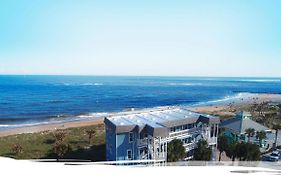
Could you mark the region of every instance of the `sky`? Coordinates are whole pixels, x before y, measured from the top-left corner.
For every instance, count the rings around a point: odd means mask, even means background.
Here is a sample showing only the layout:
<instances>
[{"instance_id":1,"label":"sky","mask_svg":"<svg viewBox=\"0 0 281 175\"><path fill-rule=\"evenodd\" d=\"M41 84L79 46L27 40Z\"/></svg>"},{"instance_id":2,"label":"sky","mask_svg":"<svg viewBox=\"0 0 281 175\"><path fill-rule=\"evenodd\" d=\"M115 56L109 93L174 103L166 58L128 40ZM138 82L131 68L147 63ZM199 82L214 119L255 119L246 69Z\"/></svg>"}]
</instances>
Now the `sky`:
<instances>
[{"instance_id":1,"label":"sky","mask_svg":"<svg viewBox=\"0 0 281 175\"><path fill-rule=\"evenodd\" d=\"M241 76L258 77L281 77L281 0L275 0L170 0L99 0L59 0L2 0L0 4L0 74L12 74L89 75L126 75L149 76L232 76L237 77Z\"/></svg>"}]
</instances>

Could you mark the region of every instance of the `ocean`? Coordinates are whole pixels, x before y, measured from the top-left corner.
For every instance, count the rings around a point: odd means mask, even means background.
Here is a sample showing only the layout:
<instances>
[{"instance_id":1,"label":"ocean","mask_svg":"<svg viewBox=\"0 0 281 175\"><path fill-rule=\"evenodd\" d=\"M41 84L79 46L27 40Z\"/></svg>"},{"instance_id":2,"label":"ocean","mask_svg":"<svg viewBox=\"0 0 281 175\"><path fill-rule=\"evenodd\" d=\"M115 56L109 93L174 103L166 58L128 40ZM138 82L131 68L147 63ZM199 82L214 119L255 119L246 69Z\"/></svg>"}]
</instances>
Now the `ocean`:
<instances>
[{"instance_id":1,"label":"ocean","mask_svg":"<svg viewBox=\"0 0 281 175\"><path fill-rule=\"evenodd\" d=\"M87 120L103 116L110 112L116 112L123 111L129 108L134 108L138 109L165 106L179 106L202 105L215 102L221 102L249 95L249 93L281 93L281 78L231 78L197 77L148 77L126 76L30 76L22 76L2 75L0 78L0 130L19 127L30 126L41 124L56 123L67 121L82 120Z\"/></svg>"}]
</instances>

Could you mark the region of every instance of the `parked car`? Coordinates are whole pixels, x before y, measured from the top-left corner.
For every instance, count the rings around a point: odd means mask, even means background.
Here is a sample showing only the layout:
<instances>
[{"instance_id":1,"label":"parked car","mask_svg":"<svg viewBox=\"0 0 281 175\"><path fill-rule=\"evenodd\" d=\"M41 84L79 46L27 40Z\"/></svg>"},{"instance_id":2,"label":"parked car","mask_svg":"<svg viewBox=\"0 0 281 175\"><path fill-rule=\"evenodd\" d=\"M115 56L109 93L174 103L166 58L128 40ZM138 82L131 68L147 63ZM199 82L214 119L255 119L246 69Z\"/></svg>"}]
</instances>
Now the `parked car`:
<instances>
[{"instance_id":1,"label":"parked car","mask_svg":"<svg viewBox=\"0 0 281 175\"><path fill-rule=\"evenodd\" d=\"M266 161L275 162L279 160L279 156L275 154L271 153L270 155L266 155L262 157L262 161Z\"/></svg>"},{"instance_id":2,"label":"parked car","mask_svg":"<svg viewBox=\"0 0 281 175\"><path fill-rule=\"evenodd\" d=\"M270 155L270 156L277 157L279 158L277 159L281 159L281 151L273 151Z\"/></svg>"}]
</instances>

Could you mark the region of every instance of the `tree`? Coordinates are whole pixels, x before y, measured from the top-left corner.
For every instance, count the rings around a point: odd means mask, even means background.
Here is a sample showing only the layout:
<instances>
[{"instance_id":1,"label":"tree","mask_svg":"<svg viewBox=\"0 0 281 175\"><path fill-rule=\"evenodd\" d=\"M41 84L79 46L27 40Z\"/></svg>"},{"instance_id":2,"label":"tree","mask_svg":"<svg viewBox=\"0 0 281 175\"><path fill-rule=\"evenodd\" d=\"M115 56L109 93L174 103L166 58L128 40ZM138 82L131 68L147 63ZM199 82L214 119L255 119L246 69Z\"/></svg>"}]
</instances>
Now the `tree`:
<instances>
[{"instance_id":1,"label":"tree","mask_svg":"<svg viewBox=\"0 0 281 175\"><path fill-rule=\"evenodd\" d=\"M251 143L244 143L242 147L241 145L240 151L243 151L243 156L242 154L241 160L246 161L256 161L260 160L260 157L261 153L258 145Z\"/></svg>"},{"instance_id":2,"label":"tree","mask_svg":"<svg viewBox=\"0 0 281 175\"><path fill-rule=\"evenodd\" d=\"M262 140L266 139L266 132L264 131L260 131L256 133L256 137L259 141L259 145L261 146L262 144Z\"/></svg>"},{"instance_id":3,"label":"tree","mask_svg":"<svg viewBox=\"0 0 281 175\"><path fill-rule=\"evenodd\" d=\"M227 129L223 127L219 127L219 134L217 135L223 135L226 130Z\"/></svg>"},{"instance_id":4,"label":"tree","mask_svg":"<svg viewBox=\"0 0 281 175\"><path fill-rule=\"evenodd\" d=\"M20 155L18 154L22 153L23 149L21 145L19 144L14 144L11 149L11 152L15 155Z\"/></svg>"},{"instance_id":5,"label":"tree","mask_svg":"<svg viewBox=\"0 0 281 175\"><path fill-rule=\"evenodd\" d=\"M172 140L172 141L168 143L168 153L167 151L168 157L168 162L175 162L180 160L184 158L185 156L185 149L182 142L180 140L176 139Z\"/></svg>"},{"instance_id":6,"label":"tree","mask_svg":"<svg viewBox=\"0 0 281 175\"><path fill-rule=\"evenodd\" d=\"M210 161L211 160L212 152L211 148L209 146L207 141L205 140L201 140L197 143L197 147L194 151L194 160L206 161Z\"/></svg>"},{"instance_id":7,"label":"tree","mask_svg":"<svg viewBox=\"0 0 281 175\"><path fill-rule=\"evenodd\" d=\"M56 141L54 142L58 143L62 143L65 139L66 135L65 131L61 130L57 130L54 134L54 136Z\"/></svg>"},{"instance_id":8,"label":"tree","mask_svg":"<svg viewBox=\"0 0 281 175\"><path fill-rule=\"evenodd\" d=\"M236 157L237 158L241 161L256 161L260 159L260 155L261 153L258 145L252 143L238 142L231 142L228 147L226 151L226 155L233 160L234 162Z\"/></svg>"},{"instance_id":9,"label":"tree","mask_svg":"<svg viewBox=\"0 0 281 175\"><path fill-rule=\"evenodd\" d=\"M57 155L57 161L59 161L59 159L64 157L65 154L71 150L71 148L69 144L64 143L66 136L66 132L62 130L59 130L54 133L55 141L53 148L53 152Z\"/></svg>"},{"instance_id":10,"label":"tree","mask_svg":"<svg viewBox=\"0 0 281 175\"><path fill-rule=\"evenodd\" d=\"M254 136L255 132L255 129L253 128L249 128L245 130L246 133L248 138L248 142L250 142L250 138Z\"/></svg>"},{"instance_id":11,"label":"tree","mask_svg":"<svg viewBox=\"0 0 281 175\"><path fill-rule=\"evenodd\" d=\"M237 155L238 149L237 151L238 147L237 145L239 144L239 143L235 141L231 142L229 142L227 147L225 151L227 158L228 156L231 160L232 158L232 162L233 160L234 162Z\"/></svg>"},{"instance_id":12,"label":"tree","mask_svg":"<svg viewBox=\"0 0 281 175\"><path fill-rule=\"evenodd\" d=\"M71 148L69 144L61 143L55 143L55 144L53 148L54 153L57 155L57 161L59 161L59 159L63 158L66 153L72 150L71 149Z\"/></svg>"},{"instance_id":13,"label":"tree","mask_svg":"<svg viewBox=\"0 0 281 175\"><path fill-rule=\"evenodd\" d=\"M246 159L247 155L247 148L246 144L247 144L249 143L241 142L239 143L237 143L236 146L235 150L236 152L236 156L240 161L244 160L243 161Z\"/></svg>"},{"instance_id":14,"label":"tree","mask_svg":"<svg viewBox=\"0 0 281 175\"><path fill-rule=\"evenodd\" d=\"M91 143L91 141L96 132L95 130L91 129L92 130L87 130L86 132L88 136L89 142L90 145Z\"/></svg>"},{"instance_id":15,"label":"tree","mask_svg":"<svg viewBox=\"0 0 281 175\"><path fill-rule=\"evenodd\" d=\"M281 128L281 124L277 123L279 124L275 123L273 124L273 128L275 131L275 140L273 146L273 148L276 148L277 146L278 132Z\"/></svg>"},{"instance_id":16,"label":"tree","mask_svg":"<svg viewBox=\"0 0 281 175\"><path fill-rule=\"evenodd\" d=\"M263 102L257 105L257 109L256 110L258 111L259 115L259 117L262 117L264 114L265 107L267 106L268 102L263 101Z\"/></svg>"},{"instance_id":17,"label":"tree","mask_svg":"<svg viewBox=\"0 0 281 175\"><path fill-rule=\"evenodd\" d=\"M224 136L219 136L218 140L218 144L219 156L219 161L221 161L221 156L222 152L225 152L228 148L228 141L226 137Z\"/></svg>"}]
</instances>

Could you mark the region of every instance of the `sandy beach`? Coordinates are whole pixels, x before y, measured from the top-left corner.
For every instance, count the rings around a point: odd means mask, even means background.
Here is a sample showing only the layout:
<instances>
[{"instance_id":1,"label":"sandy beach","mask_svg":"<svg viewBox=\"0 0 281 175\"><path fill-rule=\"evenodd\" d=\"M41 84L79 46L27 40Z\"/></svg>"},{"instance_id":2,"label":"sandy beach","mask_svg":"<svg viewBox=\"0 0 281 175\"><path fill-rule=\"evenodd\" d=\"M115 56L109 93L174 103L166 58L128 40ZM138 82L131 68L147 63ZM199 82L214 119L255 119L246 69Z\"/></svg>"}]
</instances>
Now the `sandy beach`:
<instances>
[{"instance_id":1,"label":"sandy beach","mask_svg":"<svg viewBox=\"0 0 281 175\"><path fill-rule=\"evenodd\" d=\"M232 103L233 106L243 105L247 104L260 103L264 102L281 103L281 94L254 94L253 96L246 98L236 100L232 102L226 102L225 104L201 106L193 107L187 109L189 109L196 112L207 113L215 113L219 115L227 115L231 116L235 114L234 113L230 111L229 103ZM40 125L28 127L10 129L2 131L0 131L0 137L8 136L13 135L25 133L32 133L46 131L51 131L59 129L73 128L76 127L91 126L101 124L103 124L103 119L93 119L93 120L65 122L66 123L50 124Z\"/></svg>"},{"instance_id":2,"label":"sandy beach","mask_svg":"<svg viewBox=\"0 0 281 175\"><path fill-rule=\"evenodd\" d=\"M70 128L88 126L92 126L96 125L103 124L103 120L101 119L97 119L99 120L83 121L78 121L68 122L56 124L48 124L35 126L18 128L10 129L2 131L0 131L0 137L8 136L13 135L21 134L26 133L33 133L47 131L51 131L59 129L63 129Z\"/></svg>"},{"instance_id":3,"label":"sandy beach","mask_svg":"<svg viewBox=\"0 0 281 175\"><path fill-rule=\"evenodd\" d=\"M265 102L272 103L281 103L281 94L255 94L252 96L247 98L243 98L236 100L230 101L223 104L202 106L188 108L191 110L197 112L211 114L215 114L221 116L234 116L235 114L235 109L244 105L250 105L255 103L258 104Z\"/></svg>"}]
</instances>

